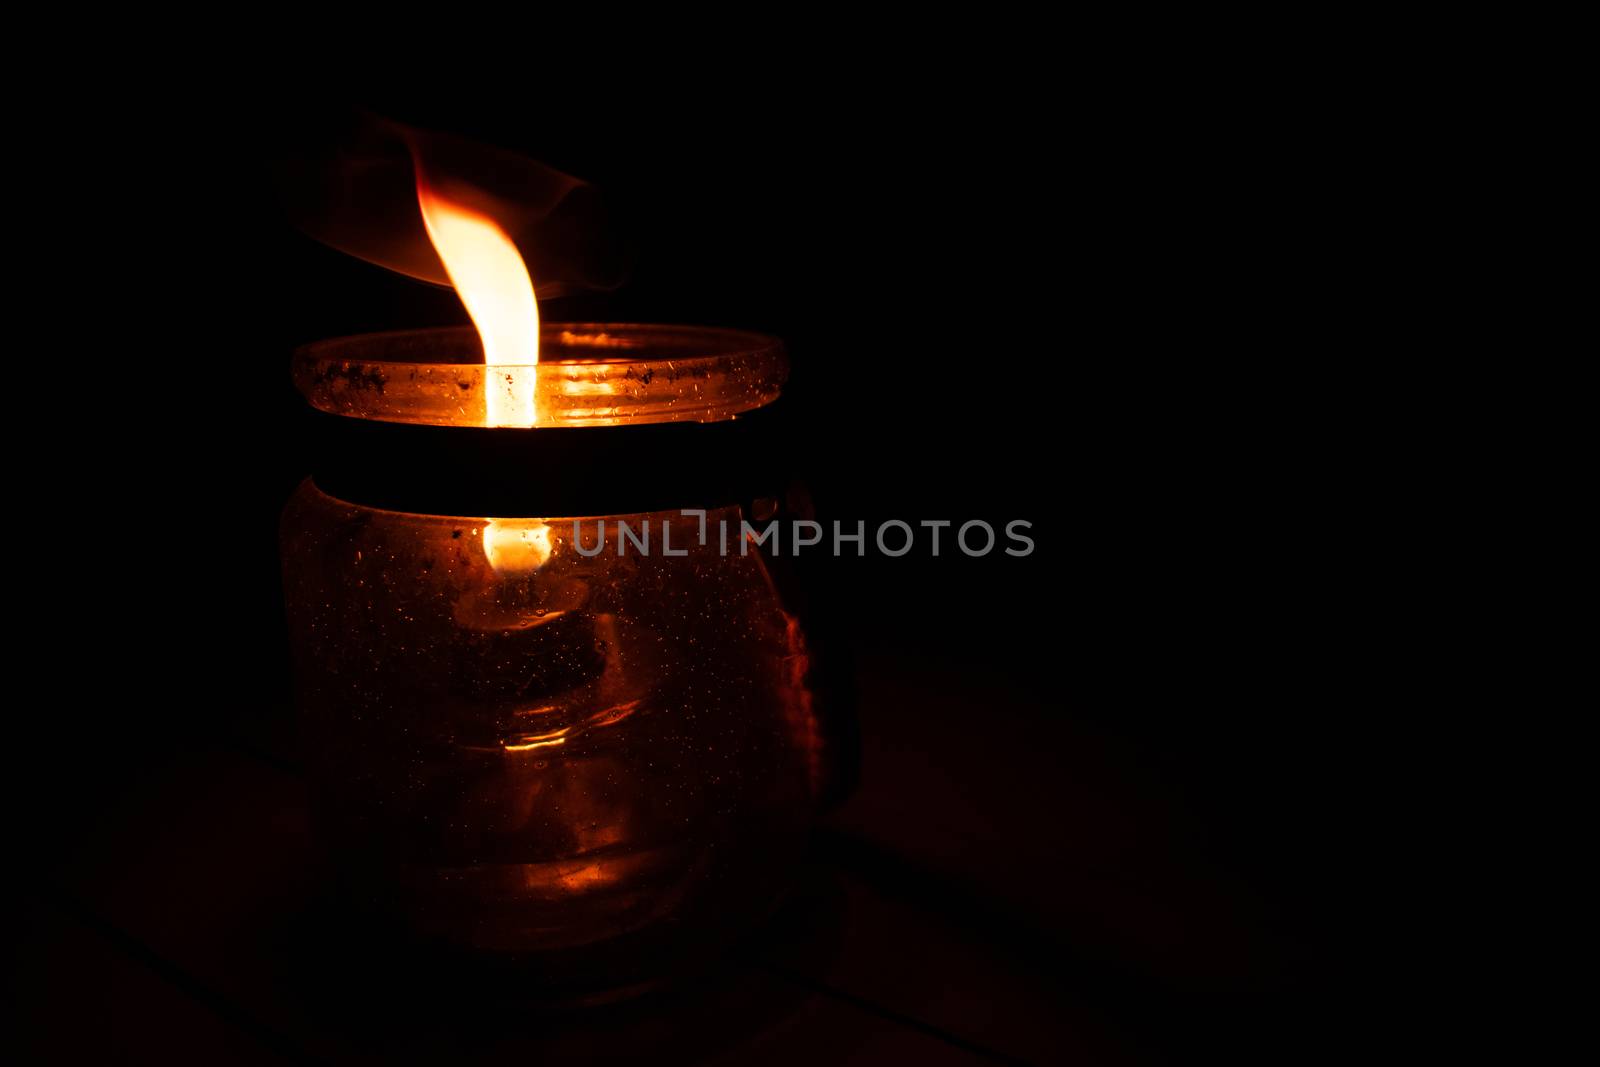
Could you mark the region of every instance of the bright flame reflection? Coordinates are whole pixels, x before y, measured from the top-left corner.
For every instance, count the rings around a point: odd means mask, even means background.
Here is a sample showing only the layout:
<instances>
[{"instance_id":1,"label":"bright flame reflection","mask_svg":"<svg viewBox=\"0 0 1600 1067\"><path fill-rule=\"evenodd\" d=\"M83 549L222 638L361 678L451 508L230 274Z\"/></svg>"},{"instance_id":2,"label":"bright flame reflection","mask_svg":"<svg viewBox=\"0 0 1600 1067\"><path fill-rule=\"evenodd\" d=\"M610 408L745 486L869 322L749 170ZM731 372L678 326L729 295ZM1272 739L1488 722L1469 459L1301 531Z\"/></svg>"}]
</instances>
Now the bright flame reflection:
<instances>
[{"instance_id":1,"label":"bright flame reflection","mask_svg":"<svg viewBox=\"0 0 1600 1067\"><path fill-rule=\"evenodd\" d=\"M541 520L525 519L491 519L486 522L482 532L482 540L485 554L492 569L499 575L525 574L536 570L549 560L554 551L551 528Z\"/></svg>"}]
</instances>

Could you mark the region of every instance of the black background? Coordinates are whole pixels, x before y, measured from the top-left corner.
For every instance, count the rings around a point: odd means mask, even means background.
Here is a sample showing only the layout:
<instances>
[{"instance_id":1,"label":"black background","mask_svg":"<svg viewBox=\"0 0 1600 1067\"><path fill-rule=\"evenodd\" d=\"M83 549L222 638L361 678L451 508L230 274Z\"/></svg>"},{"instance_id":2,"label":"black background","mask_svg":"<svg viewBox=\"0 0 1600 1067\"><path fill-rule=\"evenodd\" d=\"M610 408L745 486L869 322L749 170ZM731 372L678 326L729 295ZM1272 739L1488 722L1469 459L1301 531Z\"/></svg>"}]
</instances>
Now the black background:
<instances>
[{"instance_id":1,"label":"black background","mask_svg":"<svg viewBox=\"0 0 1600 1067\"><path fill-rule=\"evenodd\" d=\"M1335 312L1307 296L1329 283L1329 208L1285 179L1308 161L1278 154L1275 126L1227 123L1173 91L1087 95L1044 78L934 84L909 73L806 88L741 63L737 83L616 85L551 96L548 84L498 96L313 88L263 99L108 100L70 126L64 149L39 164L73 222L43 261L47 308L30 343L74 354L36 370L40 406L68 394L71 414L41 421L32 446L57 460L44 478L29 478L45 641L64 700L38 725L48 752L76 746L71 776L37 763L15 776L22 788L52 798L33 827L58 840L119 781L177 739L223 731L239 709L288 699L276 550L276 515L306 469L286 363L293 344L355 332L464 322L454 294L382 271L312 242L282 221L271 179L274 154L309 112L350 105L519 150L594 183L605 195L638 258L621 289L544 303L544 318L702 323L756 329L786 340L818 507L840 519L1028 519L1033 556L841 559L832 582L850 596L850 635L860 657L913 657L932 676L1046 698L1034 735L973 743L1046 746L1078 730L1114 738L1183 820L1190 846L1246 883L1275 962L1223 1008L1151 1009L1146 1025L1230 1034L1313 1033L1328 1003L1355 996L1331 946L1350 943L1346 758L1364 745L1358 698L1342 664L1369 649L1337 622L1348 565L1338 548L1343 486L1296 427L1321 404ZM1038 827L1060 818L1052 782L1038 782Z\"/></svg>"}]
</instances>

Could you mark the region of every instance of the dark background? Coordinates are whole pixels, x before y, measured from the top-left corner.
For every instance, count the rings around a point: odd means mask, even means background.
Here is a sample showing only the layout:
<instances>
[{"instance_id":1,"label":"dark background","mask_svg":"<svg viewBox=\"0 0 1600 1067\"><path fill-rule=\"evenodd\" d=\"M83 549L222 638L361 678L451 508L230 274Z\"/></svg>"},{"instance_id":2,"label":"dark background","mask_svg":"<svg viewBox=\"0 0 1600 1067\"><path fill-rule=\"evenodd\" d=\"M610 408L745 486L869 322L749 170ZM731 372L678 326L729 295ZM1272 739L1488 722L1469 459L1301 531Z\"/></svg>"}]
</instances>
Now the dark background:
<instances>
[{"instance_id":1,"label":"dark background","mask_svg":"<svg viewBox=\"0 0 1600 1067\"><path fill-rule=\"evenodd\" d=\"M938 88L891 78L813 91L651 85L543 103L539 93L455 101L428 94L306 90L269 100L106 101L43 166L76 222L44 263L44 275L94 295L48 316L76 354L62 371L40 371L40 398L71 393L72 416L38 431L63 470L34 487L47 633L67 700L37 728L46 751L75 751L67 785L49 764L20 768L13 784L51 800L30 828L60 846L121 780L159 763L162 750L288 700L275 536L281 504L307 469L286 362L295 343L370 330L464 322L454 295L350 259L297 233L278 212L271 167L285 140L321 109L357 105L405 123L453 131L524 153L590 181L603 192L637 261L619 290L542 303L544 318L705 323L771 332L788 344L811 484L825 517L1029 521L1032 557L944 555L832 560L857 662L919 672L928 684L980 695L963 710L973 752L942 772L950 791L980 793L1005 776L1009 752L1047 752L1092 738L1167 822L1175 863L1228 884L1243 916L1236 939L1169 949L1203 979L1147 1000L1137 983L1105 1009L1167 1049L1187 1040L1269 1045L1288 1034L1338 1036L1325 1011L1336 1003L1361 1016L1367 992L1346 979L1352 937L1348 759L1365 729L1345 663L1372 650L1335 620L1349 587L1339 481L1296 427L1321 404L1335 312L1307 295L1328 284L1330 211L1284 178L1304 164L1274 152L1274 126L1226 123L1175 93L1084 98L1040 78ZM1025 808L1003 812L1002 832L1035 842L1086 816L1073 789L1043 774ZM1060 871L1028 872L1048 888ZM985 729L1002 704L1004 731Z\"/></svg>"}]
</instances>

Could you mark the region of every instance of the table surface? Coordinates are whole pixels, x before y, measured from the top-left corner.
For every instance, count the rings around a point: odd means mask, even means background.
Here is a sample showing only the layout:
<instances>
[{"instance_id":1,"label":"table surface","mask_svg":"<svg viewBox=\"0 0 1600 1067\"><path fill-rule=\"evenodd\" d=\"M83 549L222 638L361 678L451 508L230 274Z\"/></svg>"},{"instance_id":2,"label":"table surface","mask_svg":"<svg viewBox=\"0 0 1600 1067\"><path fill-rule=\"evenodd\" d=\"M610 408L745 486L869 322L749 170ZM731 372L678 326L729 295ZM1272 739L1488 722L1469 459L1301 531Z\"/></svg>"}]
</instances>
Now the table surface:
<instances>
[{"instance_id":1,"label":"table surface","mask_svg":"<svg viewBox=\"0 0 1600 1067\"><path fill-rule=\"evenodd\" d=\"M1134 754L1025 695L970 691L889 660L862 666L862 783L816 834L799 891L771 925L715 971L681 987L586 1012L552 1012L513 1003L430 1009L427 1001L382 1003L340 988L337 976L308 974L303 916L314 897L307 793L279 714L253 715L122 782L97 810L86 834L27 907L12 999L31 1058L55 1063L102 1058L226 1062L630 1062L646 1056L665 1063L1123 1063L1172 1061L1273 1004L1286 962L1264 901L1197 848L1184 811Z\"/></svg>"}]
</instances>

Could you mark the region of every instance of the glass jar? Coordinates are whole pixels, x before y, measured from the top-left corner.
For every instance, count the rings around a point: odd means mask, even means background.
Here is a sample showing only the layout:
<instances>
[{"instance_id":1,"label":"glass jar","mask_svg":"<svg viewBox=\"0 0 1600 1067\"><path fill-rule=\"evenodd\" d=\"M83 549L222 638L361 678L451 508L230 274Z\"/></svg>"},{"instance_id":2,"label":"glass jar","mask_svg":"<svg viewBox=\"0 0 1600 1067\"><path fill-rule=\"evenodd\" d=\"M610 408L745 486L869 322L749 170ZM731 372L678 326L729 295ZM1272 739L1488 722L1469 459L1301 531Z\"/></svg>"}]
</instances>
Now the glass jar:
<instances>
[{"instance_id":1,"label":"glass jar","mask_svg":"<svg viewBox=\"0 0 1600 1067\"><path fill-rule=\"evenodd\" d=\"M777 506L749 480L766 455L752 437L717 437L715 428L774 399L787 369L779 345L756 335L673 327L548 327L536 386L541 420L531 429L484 428L483 392L498 376L472 360L470 331L425 331L322 343L295 354L294 380L321 417L313 474L292 497L282 519L282 556L301 734L329 837L353 901L431 946L525 964L556 990L581 993L643 984L705 956L767 913L784 889L829 780L833 753L813 691L813 654L769 564L740 524Z\"/></svg>"}]
</instances>

